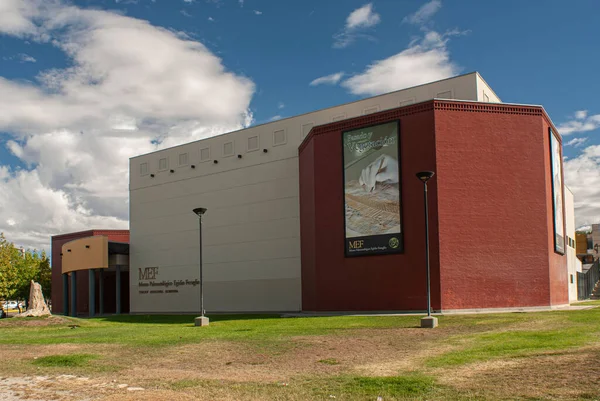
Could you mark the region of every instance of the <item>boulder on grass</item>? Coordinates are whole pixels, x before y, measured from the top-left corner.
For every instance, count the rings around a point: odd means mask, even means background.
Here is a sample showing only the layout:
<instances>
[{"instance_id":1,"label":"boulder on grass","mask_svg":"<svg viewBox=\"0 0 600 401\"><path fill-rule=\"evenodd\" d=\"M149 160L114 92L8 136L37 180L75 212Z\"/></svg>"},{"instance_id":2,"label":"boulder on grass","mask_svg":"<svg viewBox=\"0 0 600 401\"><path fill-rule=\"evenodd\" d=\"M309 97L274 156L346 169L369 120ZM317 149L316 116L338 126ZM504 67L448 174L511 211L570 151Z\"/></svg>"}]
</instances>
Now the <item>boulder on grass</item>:
<instances>
[{"instance_id":1,"label":"boulder on grass","mask_svg":"<svg viewBox=\"0 0 600 401\"><path fill-rule=\"evenodd\" d=\"M31 280L30 291L29 304L29 308L27 311L17 315L14 317L29 317L50 316L51 314L49 309L44 299L41 285Z\"/></svg>"}]
</instances>

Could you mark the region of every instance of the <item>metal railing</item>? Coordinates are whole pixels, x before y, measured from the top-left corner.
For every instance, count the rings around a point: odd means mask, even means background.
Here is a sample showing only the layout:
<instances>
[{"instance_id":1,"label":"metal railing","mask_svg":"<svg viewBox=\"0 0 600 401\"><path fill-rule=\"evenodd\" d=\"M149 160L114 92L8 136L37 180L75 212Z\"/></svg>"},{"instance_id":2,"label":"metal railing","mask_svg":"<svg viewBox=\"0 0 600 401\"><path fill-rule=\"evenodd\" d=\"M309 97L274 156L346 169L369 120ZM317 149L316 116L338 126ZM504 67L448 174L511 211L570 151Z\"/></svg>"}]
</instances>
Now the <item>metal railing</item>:
<instances>
[{"instance_id":1,"label":"metal railing","mask_svg":"<svg viewBox=\"0 0 600 401\"><path fill-rule=\"evenodd\" d=\"M582 300L589 299L592 295L597 282L600 280L600 259L597 259L589 269L585 272L581 273L577 271L578 300Z\"/></svg>"}]
</instances>

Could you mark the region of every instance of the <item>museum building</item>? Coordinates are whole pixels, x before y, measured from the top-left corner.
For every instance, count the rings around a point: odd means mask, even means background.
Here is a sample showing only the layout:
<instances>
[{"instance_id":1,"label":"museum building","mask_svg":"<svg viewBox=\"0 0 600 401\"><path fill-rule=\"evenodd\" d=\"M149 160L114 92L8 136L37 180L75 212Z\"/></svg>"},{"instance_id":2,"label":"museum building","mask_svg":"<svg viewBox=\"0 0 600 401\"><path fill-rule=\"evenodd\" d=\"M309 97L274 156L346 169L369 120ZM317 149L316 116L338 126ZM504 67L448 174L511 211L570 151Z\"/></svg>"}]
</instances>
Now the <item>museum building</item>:
<instances>
[{"instance_id":1,"label":"museum building","mask_svg":"<svg viewBox=\"0 0 600 401\"><path fill-rule=\"evenodd\" d=\"M569 303L569 278L566 249L575 243L565 242L565 215L573 216L572 202L565 211L561 138L542 106L503 103L476 72L260 125L130 158L129 313L196 313L200 310L199 261L202 254L205 308L207 312L422 311L426 310L426 259L424 186L415 173L428 170L436 173L428 183L429 229L432 305L435 311L484 310L497 308L554 307ZM192 209L207 208L202 218L202 238L198 234L199 221Z\"/></svg>"}]
</instances>

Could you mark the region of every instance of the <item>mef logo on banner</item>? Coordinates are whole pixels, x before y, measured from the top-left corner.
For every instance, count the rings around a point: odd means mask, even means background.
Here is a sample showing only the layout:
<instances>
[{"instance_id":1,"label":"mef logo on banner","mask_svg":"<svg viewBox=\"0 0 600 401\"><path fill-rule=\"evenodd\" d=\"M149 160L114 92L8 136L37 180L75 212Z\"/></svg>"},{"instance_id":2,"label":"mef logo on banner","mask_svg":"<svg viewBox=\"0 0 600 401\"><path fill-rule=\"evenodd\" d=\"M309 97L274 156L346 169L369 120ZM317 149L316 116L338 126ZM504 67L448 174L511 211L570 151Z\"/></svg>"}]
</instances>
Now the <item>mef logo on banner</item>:
<instances>
[{"instance_id":1,"label":"mef logo on banner","mask_svg":"<svg viewBox=\"0 0 600 401\"><path fill-rule=\"evenodd\" d=\"M360 249L364 247L364 240L355 240L353 241L349 241L349 248L352 249Z\"/></svg>"},{"instance_id":2,"label":"mef logo on banner","mask_svg":"<svg viewBox=\"0 0 600 401\"><path fill-rule=\"evenodd\" d=\"M138 268L139 274L139 280L155 280L158 274L158 267L147 267L142 270L142 268Z\"/></svg>"}]
</instances>

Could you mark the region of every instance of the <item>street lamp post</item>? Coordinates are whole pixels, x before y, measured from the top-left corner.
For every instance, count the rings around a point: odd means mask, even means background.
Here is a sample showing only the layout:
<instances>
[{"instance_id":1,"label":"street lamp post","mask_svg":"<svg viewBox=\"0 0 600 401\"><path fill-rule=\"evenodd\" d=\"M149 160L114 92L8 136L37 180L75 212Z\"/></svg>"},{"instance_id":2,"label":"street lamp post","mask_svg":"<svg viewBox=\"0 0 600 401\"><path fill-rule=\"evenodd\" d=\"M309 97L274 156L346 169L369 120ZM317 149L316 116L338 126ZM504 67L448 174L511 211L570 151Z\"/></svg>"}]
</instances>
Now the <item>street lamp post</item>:
<instances>
[{"instance_id":1,"label":"street lamp post","mask_svg":"<svg viewBox=\"0 0 600 401\"><path fill-rule=\"evenodd\" d=\"M196 208L192 210L199 217L199 261L200 283L200 316L195 318L194 322L196 326L209 326L209 319L204 316L203 288L203 281L202 258L202 215L208 210L205 208Z\"/></svg>"},{"instance_id":2,"label":"street lamp post","mask_svg":"<svg viewBox=\"0 0 600 401\"><path fill-rule=\"evenodd\" d=\"M426 269L427 291L427 316L421 319L421 328L435 328L438 324L438 318L431 316L431 300L430 281L429 238L428 206L427 187L427 182L436 174L432 171L423 171L416 174L417 178L423 182L424 186L424 200L425 222L426 250Z\"/></svg>"}]
</instances>

